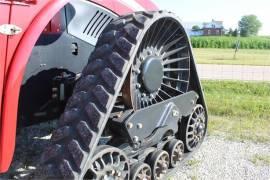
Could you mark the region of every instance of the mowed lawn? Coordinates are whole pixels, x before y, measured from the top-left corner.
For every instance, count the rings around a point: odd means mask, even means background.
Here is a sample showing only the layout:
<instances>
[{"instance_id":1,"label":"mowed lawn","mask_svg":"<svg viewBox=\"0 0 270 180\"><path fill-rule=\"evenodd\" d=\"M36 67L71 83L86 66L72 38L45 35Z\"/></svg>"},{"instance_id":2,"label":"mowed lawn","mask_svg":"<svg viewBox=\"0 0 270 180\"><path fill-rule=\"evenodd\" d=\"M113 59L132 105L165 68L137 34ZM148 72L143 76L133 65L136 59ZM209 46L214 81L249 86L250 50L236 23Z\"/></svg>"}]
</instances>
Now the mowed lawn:
<instances>
[{"instance_id":1,"label":"mowed lawn","mask_svg":"<svg viewBox=\"0 0 270 180\"><path fill-rule=\"evenodd\" d=\"M209 110L209 126L208 131L210 135L219 135L224 136L230 139L237 140L250 140L256 142L270 142L270 83L258 83L234 81L204 81L202 82L204 89L207 103Z\"/></svg>"},{"instance_id":2,"label":"mowed lawn","mask_svg":"<svg viewBox=\"0 0 270 180\"><path fill-rule=\"evenodd\" d=\"M234 59L234 54L235 50L233 49L209 49L193 48L196 60L197 63L202 64L215 64L246 65L255 65L266 66L270 65L270 50L265 50L245 49L239 49L239 50L236 55L236 59Z\"/></svg>"}]
</instances>

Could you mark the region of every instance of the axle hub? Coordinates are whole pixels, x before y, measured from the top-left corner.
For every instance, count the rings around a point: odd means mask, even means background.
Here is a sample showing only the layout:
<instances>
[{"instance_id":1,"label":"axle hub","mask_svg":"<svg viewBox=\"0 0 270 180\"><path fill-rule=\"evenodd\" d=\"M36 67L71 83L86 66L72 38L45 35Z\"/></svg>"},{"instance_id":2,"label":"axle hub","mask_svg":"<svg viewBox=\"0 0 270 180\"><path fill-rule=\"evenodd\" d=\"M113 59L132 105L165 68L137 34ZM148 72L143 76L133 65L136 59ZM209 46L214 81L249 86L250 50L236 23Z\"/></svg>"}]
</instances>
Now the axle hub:
<instances>
[{"instance_id":1,"label":"axle hub","mask_svg":"<svg viewBox=\"0 0 270 180\"><path fill-rule=\"evenodd\" d=\"M156 92L161 86L162 81L163 77L163 67L160 58L155 56L148 56L142 65L142 77L143 83L147 91L150 93Z\"/></svg>"}]
</instances>

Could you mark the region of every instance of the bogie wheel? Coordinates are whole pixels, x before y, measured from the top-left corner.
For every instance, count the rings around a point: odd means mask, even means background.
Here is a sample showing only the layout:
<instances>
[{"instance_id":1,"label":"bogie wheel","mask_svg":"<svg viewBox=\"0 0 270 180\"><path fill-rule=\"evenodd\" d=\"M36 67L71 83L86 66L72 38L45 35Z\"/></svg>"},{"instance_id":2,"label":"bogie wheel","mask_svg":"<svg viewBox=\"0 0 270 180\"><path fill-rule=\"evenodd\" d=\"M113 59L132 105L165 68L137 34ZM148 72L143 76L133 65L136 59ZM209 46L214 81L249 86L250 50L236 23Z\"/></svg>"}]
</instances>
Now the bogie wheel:
<instances>
[{"instance_id":1,"label":"bogie wheel","mask_svg":"<svg viewBox=\"0 0 270 180\"><path fill-rule=\"evenodd\" d=\"M92 159L92 162L90 166L88 171L85 176L84 179L88 179L107 180L113 179L116 180L125 180L129 179L130 172L128 159L126 155L121 150L117 148L104 145L99 147L98 147L95 154Z\"/></svg>"},{"instance_id":2,"label":"bogie wheel","mask_svg":"<svg viewBox=\"0 0 270 180\"><path fill-rule=\"evenodd\" d=\"M152 170L152 178L155 180L157 180L162 179L167 172L169 167L169 155L166 151L162 150L159 150L151 154L149 160L148 158L148 163L149 163Z\"/></svg>"},{"instance_id":3,"label":"bogie wheel","mask_svg":"<svg viewBox=\"0 0 270 180\"><path fill-rule=\"evenodd\" d=\"M192 114L189 117L187 121L183 123L183 126L181 126L182 131L180 131L180 136L184 143L186 149L190 152L194 151L194 150L200 146L204 139L206 132L207 124L207 120L204 107L201 105L197 105L194 109Z\"/></svg>"},{"instance_id":4,"label":"bogie wheel","mask_svg":"<svg viewBox=\"0 0 270 180\"><path fill-rule=\"evenodd\" d=\"M42 155L41 160L42 164L42 171L46 177L50 178L83 179L91 164L91 160L114 107L119 96L122 94L125 107L140 109L184 93L188 90L190 67L190 47L188 38L179 20L174 14L164 11L156 12L137 12L120 18L111 22L105 29L100 36L95 49L92 53L86 66L83 70L81 78L78 81L62 115L59 120L57 129L52 133L51 144ZM158 76L154 76L153 72L157 72ZM165 153L164 157L168 157Z\"/></svg>"},{"instance_id":5,"label":"bogie wheel","mask_svg":"<svg viewBox=\"0 0 270 180\"><path fill-rule=\"evenodd\" d=\"M169 153L170 159L170 167L174 168L175 167L180 163L183 158L184 152L184 146L183 142L179 140L174 139L169 142L168 143L165 148L165 150Z\"/></svg>"},{"instance_id":6,"label":"bogie wheel","mask_svg":"<svg viewBox=\"0 0 270 180\"><path fill-rule=\"evenodd\" d=\"M140 163L135 164L131 169L131 174L130 179L133 180L151 180L152 172L151 173L151 168L148 164L140 162Z\"/></svg>"}]
</instances>

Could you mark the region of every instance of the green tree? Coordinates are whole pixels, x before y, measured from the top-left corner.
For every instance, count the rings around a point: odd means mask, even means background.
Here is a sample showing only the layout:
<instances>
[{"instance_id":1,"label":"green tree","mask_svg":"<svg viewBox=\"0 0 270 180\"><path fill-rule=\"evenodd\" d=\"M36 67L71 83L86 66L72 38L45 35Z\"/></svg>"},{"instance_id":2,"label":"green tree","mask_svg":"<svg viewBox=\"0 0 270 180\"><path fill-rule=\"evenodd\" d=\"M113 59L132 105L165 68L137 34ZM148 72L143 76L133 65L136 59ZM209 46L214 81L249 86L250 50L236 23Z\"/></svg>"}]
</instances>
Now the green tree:
<instances>
[{"instance_id":1,"label":"green tree","mask_svg":"<svg viewBox=\"0 0 270 180\"><path fill-rule=\"evenodd\" d=\"M194 25L192 28L192 30L197 31L195 30L200 30L200 27L198 25Z\"/></svg>"},{"instance_id":2,"label":"green tree","mask_svg":"<svg viewBox=\"0 0 270 180\"><path fill-rule=\"evenodd\" d=\"M262 24L259 20L256 15L247 15L242 17L238 24L239 24L240 32L241 36L245 37L255 35L259 34L258 33L258 32L262 26Z\"/></svg>"},{"instance_id":3,"label":"green tree","mask_svg":"<svg viewBox=\"0 0 270 180\"><path fill-rule=\"evenodd\" d=\"M236 29L232 32L232 36L237 37L238 35L238 29Z\"/></svg>"},{"instance_id":4,"label":"green tree","mask_svg":"<svg viewBox=\"0 0 270 180\"><path fill-rule=\"evenodd\" d=\"M233 32L233 29L231 28L229 28L229 32L228 30L227 36L232 36Z\"/></svg>"}]
</instances>

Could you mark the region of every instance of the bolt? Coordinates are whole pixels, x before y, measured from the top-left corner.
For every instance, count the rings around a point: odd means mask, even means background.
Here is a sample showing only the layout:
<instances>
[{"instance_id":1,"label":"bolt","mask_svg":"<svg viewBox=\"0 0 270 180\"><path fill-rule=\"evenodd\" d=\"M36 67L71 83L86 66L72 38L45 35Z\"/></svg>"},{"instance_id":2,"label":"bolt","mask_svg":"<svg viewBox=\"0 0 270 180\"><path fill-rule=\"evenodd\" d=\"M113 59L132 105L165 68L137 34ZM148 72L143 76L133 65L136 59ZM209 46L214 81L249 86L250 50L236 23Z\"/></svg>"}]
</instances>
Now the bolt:
<instances>
[{"instance_id":1,"label":"bolt","mask_svg":"<svg viewBox=\"0 0 270 180\"><path fill-rule=\"evenodd\" d=\"M138 123L137 126L138 129L140 129L144 126L143 125L142 123Z\"/></svg>"},{"instance_id":2,"label":"bolt","mask_svg":"<svg viewBox=\"0 0 270 180\"><path fill-rule=\"evenodd\" d=\"M54 99L58 98L58 95L57 94L53 94L52 97Z\"/></svg>"},{"instance_id":3,"label":"bolt","mask_svg":"<svg viewBox=\"0 0 270 180\"><path fill-rule=\"evenodd\" d=\"M117 177L121 177L121 172L119 170L117 173Z\"/></svg>"},{"instance_id":4,"label":"bolt","mask_svg":"<svg viewBox=\"0 0 270 180\"><path fill-rule=\"evenodd\" d=\"M141 71L138 69L134 69L134 72L138 74L140 74Z\"/></svg>"},{"instance_id":5,"label":"bolt","mask_svg":"<svg viewBox=\"0 0 270 180\"><path fill-rule=\"evenodd\" d=\"M133 123L129 122L130 123L127 123L126 127L129 129L133 128Z\"/></svg>"},{"instance_id":6,"label":"bolt","mask_svg":"<svg viewBox=\"0 0 270 180\"><path fill-rule=\"evenodd\" d=\"M58 90L59 89L55 87L53 88L52 89L53 92L57 92Z\"/></svg>"},{"instance_id":7,"label":"bolt","mask_svg":"<svg viewBox=\"0 0 270 180\"><path fill-rule=\"evenodd\" d=\"M152 94L149 95L151 96L149 97L154 98L154 95Z\"/></svg>"},{"instance_id":8,"label":"bolt","mask_svg":"<svg viewBox=\"0 0 270 180\"><path fill-rule=\"evenodd\" d=\"M138 82L136 85L136 89L137 87L138 89L142 87L141 86Z\"/></svg>"},{"instance_id":9,"label":"bolt","mask_svg":"<svg viewBox=\"0 0 270 180\"><path fill-rule=\"evenodd\" d=\"M139 141L139 137L138 136L134 136L133 139L134 142L138 142Z\"/></svg>"},{"instance_id":10,"label":"bolt","mask_svg":"<svg viewBox=\"0 0 270 180\"><path fill-rule=\"evenodd\" d=\"M173 117L178 117L179 115L179 111L175 110L173 110L172 113Z\"/></svg>"},{"instance_id":11,"label":"bolt","mask_svg":"<svg viewBox=\"0 0 270 180\"><path fill-rule=\"evenodd\" d=\"M112 177L115 173L115 170L111 170L110 172L109 170L109 173Z\"/></svg>"}]
</instances>

